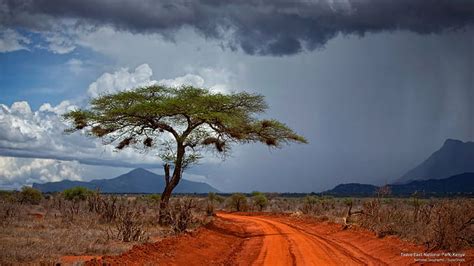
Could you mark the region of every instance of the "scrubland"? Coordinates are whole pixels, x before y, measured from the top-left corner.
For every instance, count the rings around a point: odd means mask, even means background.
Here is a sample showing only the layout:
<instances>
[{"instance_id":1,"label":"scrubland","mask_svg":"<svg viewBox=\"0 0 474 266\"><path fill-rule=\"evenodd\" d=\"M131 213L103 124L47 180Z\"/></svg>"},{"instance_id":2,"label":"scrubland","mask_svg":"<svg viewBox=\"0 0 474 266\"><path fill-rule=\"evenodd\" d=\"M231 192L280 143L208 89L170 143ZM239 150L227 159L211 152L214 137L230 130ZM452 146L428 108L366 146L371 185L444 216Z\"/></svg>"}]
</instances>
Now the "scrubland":
<instances>
[{"instance_id":1,"label":"scrubland","mask_svg":"<svg viewBox=\"0 0 474 266\"><path fill-rule=\"evenodd\" d=\"M422 245L429 251L440 250L456 251L474 247L474 198L439 198L425 199L415 196L408 198L392 198L388 191L382 191L370 198L340 198L312 195L301 197L283 197L275 193L262 193L222 195L213 194L205 195L182 195L173 197L167 212L166 226L158 224L158 214L159 195L104 195L96 192L78 188L59 193L43 195L32 189L25 189L21 192L3 192L0 196L0 263L57 262L62 255L111 255L120 253L139 243L153 242L164 237L190 231L211 221L214 214L219 211L259 212L285 214L293 217L310 218L320 221L340 224L340 230L368 229L381 238L391 235Z\"/></svg>"}]
</instances>

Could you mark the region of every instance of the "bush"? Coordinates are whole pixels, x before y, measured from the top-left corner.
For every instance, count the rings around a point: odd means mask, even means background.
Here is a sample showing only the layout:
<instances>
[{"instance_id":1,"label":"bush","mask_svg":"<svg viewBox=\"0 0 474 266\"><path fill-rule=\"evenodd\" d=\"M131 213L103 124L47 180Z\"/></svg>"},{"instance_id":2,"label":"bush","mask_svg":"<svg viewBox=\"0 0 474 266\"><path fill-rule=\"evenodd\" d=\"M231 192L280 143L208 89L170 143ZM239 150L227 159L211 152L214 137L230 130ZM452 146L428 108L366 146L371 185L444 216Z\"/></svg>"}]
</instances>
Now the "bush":
<instances>
[{"instance_id":1,"label":"bush","mask_svg":"<svg viewBox=\"0 0 474 266\"><path fill-rule=\"evenodd\" d=\"M224 198L221 196L220 196L213 192L209 192L208 195L207 199L206 214L209 216L213 216L215 212L215 204L224 202Z\"/></svg>"},{"instance_id":2,"label":"bush","mask_svg":"<svg viewBox=\"0 0 474 266\"><path fill-rule=\"evenodd\" d=\"M301 211L305 214L312 214L316 213L317 204L321 201L320 200L318 197L314 196L306 196L303 200L303 206L301 207Z\"/></svg>"},{"instance_id":3,"label":"bush","mask_svg":"<svg viewBox=\"0 0 474 266\"><path fill-rule=\"evenodd\" d=\"M197 221L193 214L193 210L196 209L196 203L194 199L190 198L182 198L184 199L179 199L168 207L168 217L170 220L170 224L172 228L175 233L179 233L184 231L190 227L194 223Z\"/></svg>"},{"instance_id":4,"label":"bush","mask_svg":"<svg viewBox=\"0 0 474 266\"><path fill-rule=\"evenodd\" d=\"M247 199L245 195L241 193L234 193L229 199L229 206L233 209L237 211L246 211L248 208L248 204Z\"/></svg>"},{"instance_id":5,"label":"bush","mask_svg":"<svg viewBox=\"0 0 474 266\"><path fill-rule=\"evenodd\" d=\"M66 200L73 201L83 201L87 199L88 197L89 196L95 193L95 192L91 190L84 187L72 187L74 188L67 189L62 192L63 195Z\"/></svg>"},{"instance_id":6,"label":"bush","mask_svg":"<svg viewBox=\"0 0 474 266\"><path fill-rule=\"evenodd\" d=\"M42 199L43 198L42 193L38 190L31 187L25 187L24 186L19 194L19 200L21 204L31 204L38 205Z\"/></svg>"},{"instance_id":7,"label":"bush","mask_svg":"<svg viewBox=\"0 0 474 266\"><path fill-rule=\"evenodd\" d=\"M106 223L110 223L116 219L119 215L120 204L119 199L117 196L111 196L109 197L102 197L100 202L100 206L101 206L99 211L100 217L101 222Z\"/></svg>"},{"instance_id":8,"label":"bush","mask_svg":"<svg viewBox=\"0 0 474 266\"><path fill-rule=\"evenodd\" d=\"M141 216L140 212L134 211L128 208L123 210L121 214L119 214L118 219L116 226L117 230L117 238L122 241L125 242L139 241L143 240L145 235L144 226L144 222Z\"/></svg>"},{"instance_id":9,"label":"bush","mask_svg":"<svg viewBox=\"0 0 474 266\"><path fill-rule=\"evenodd\" d=\"M471 204L464 205L461 200L441 200L435 204L431 214L432 218L428 221L428 226L429 230L425 244L430 250L440 250L438 249L453 251L461 249L464 247L472 247L474 244L474 206Z\"/></svg>"},{"instance_id":10,"label":"bush","mask_svg":"<svg viewBox=\"0 0 474 266\"><path fill-rule=\"evenodd\" d=\"M256 206L261 212L268 204L268 200L267 198L263 193L259 192L253 192L252 195L253 195L252 199L254 206Z\"/></svg>"}]
</instances>

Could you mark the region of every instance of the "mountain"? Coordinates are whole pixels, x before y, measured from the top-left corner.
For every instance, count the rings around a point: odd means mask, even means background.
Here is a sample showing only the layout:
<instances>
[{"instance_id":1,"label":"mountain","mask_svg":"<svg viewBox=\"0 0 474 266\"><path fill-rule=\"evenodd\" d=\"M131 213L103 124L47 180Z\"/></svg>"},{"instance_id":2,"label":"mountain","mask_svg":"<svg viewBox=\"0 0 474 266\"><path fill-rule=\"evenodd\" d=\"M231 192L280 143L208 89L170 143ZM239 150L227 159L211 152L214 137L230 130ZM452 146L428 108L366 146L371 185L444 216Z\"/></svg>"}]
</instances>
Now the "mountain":
<instances>
[{"instance_id":1,"label":"mountain","mask_svg":"<svg viewBox=\"0 0 474 266\"><path fill-rule=\"evenodd\" d=\"M396 183L406 183L415 180L422 180L446 178L451 176L468 172L474 172L474 142L463 142L459 140L447 139L442 147L422 163L408 172L399 179Z\"/></svg>"},{"instance_id":2,"label":"mountain","mask_svg":"<svg viewBox=\"0 0 474 266\"><path fill-rule=\"evenodd\" d=\"M332 189L324 192L322 194L328 195L343 196L349 196L353 195L362 196L370 196L374 195L378 187L373 185L367 184L353 183L349 183L347 184L342 184L338 185Z\"/></svg>"},{"instance_id":3,"label":"mountain","mask_svg":"<svg viewBox=\"0 0 474 266\"><path fill-rule=\"evenodd\" d=\"M73 187L80 186L92 189L100 189L101 192L108 193L162 193L165 185L164 176L156 174L141 168L137 168L127 173L111 179L90 180L89 182L65 180L57 182L50 182L42 184L34 183L32 187L44 192L56 192ZM200 193L217 192L219 191L206 183L198 182L193 182L182 178L180 182L173 192L178 193Z\"/></svg>"},{"instance_id":4,"label":"mountain","mask_svg":"<svg viewBox=\"0 0 474 266\"><path fill-rule=\"evenodd\" d=\"M409 196L416 192L426 196L445 196L458 194L467 195L473 195L474 191L474 173L462 173L464 174L455 175L448 178L440 179L432 179L428 180L414 181L404 184L397 184L387 185L390 187L392 196ZM373 196L379 187L371 185L355 183L345 184L336 186L335 188L321 193L325 195L344 196Z\"/></svg>"},{"instance_id":5,"label":"mountain","mask_svg":"<svg viewBox=\"0 0 474 266\"><path fill-rule=\"evenodd\" d=\"M474 194L474 173L463 173L446 178L442 179L434 179L417 181L413 181L409 183L405 184L400 184L390 185L393 194L398 195L408 195L412 194L416 191L423 193L430 194L445 194L443 195L452 194Z\"/></svg>"}]
</instances>

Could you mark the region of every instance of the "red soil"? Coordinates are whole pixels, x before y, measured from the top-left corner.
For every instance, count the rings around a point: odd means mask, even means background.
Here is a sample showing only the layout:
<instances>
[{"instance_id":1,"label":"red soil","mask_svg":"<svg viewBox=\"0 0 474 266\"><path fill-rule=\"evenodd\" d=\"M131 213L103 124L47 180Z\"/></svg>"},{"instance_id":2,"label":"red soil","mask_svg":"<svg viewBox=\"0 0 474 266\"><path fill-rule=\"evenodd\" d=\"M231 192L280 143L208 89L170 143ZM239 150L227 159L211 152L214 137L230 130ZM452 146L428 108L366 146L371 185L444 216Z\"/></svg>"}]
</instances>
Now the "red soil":
<instances>
[{"instance_id":1,"label":"red soil","mask_svg":"<svg viewBox=\"0 0 474 266\"><path fill-rule=\"evenodd\" d=\"M93 260L101 259L101 256L95 256L83 255L81 256L65 256L61 257L60 262L63 264L69 265L70 264L75 264L88 261Z\"/></svg>"},{"instance_id":2,"label":"red soil","mask_svg":"<svg viewBox=\"0 0 474 266\"><path fill-rule=\"evenodd\" d=\"M378 238L372 233L361 229L353 230L341 230L341 225L317 222L310 219L301 219L280 215L271 215L265 214L251 215L220 213L214 221L192 233L164 239L156 243L139 245L118 256L107 256L100 259L87 262L88 265L101 265L105 264L120 265L139 265L148 264L171 265L308 265L416 265L414 258L406 255L425 252L423 248L400 240L394 237ZM465 252L466 256L462 264L469 265L474 264L474 248ZM434 265L446 265L449 263L437 263ZM444 257L445 261L455 257ZM456 262L450 265L460 265Z\"/></svg>"}]
</instances>

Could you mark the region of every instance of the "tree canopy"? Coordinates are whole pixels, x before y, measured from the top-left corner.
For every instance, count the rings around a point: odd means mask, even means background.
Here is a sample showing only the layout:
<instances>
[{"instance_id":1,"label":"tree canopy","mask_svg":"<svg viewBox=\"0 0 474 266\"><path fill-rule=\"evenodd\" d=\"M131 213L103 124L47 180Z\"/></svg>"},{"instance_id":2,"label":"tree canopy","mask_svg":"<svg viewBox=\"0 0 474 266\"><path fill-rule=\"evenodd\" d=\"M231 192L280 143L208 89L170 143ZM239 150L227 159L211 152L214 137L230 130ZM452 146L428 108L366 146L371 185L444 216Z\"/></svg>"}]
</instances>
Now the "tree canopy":
<instances>
[{"instance_id":1,"label":"tree canopy","mask_svg":"<svg viewBox=\"0 0 474 266\"><path fill-rule=\"evenodd\" d=\"M91 135L103 138L106 143L115 143L118 151L130 145L148 148L156 146L161 147L159 155L163 161L176 165L178 152L181 148L185 155L181 167L186 167L202 158L203 149L209 149L225 154L230 151L231 143L238 143L261 142L273 147L280 147L283 143L292 142L306 143L305 139L293 132L290 128L276 120L258 119L257 115L263 113L268 107L262 95L243 92L228 94L212 93L208 90L191 86L184 86L180 88L175 88L155 85L98 97L91 101L90 109L71 111L63 116L74 123L68 132L85 129Z\"/></svg>"}]
</instances>

